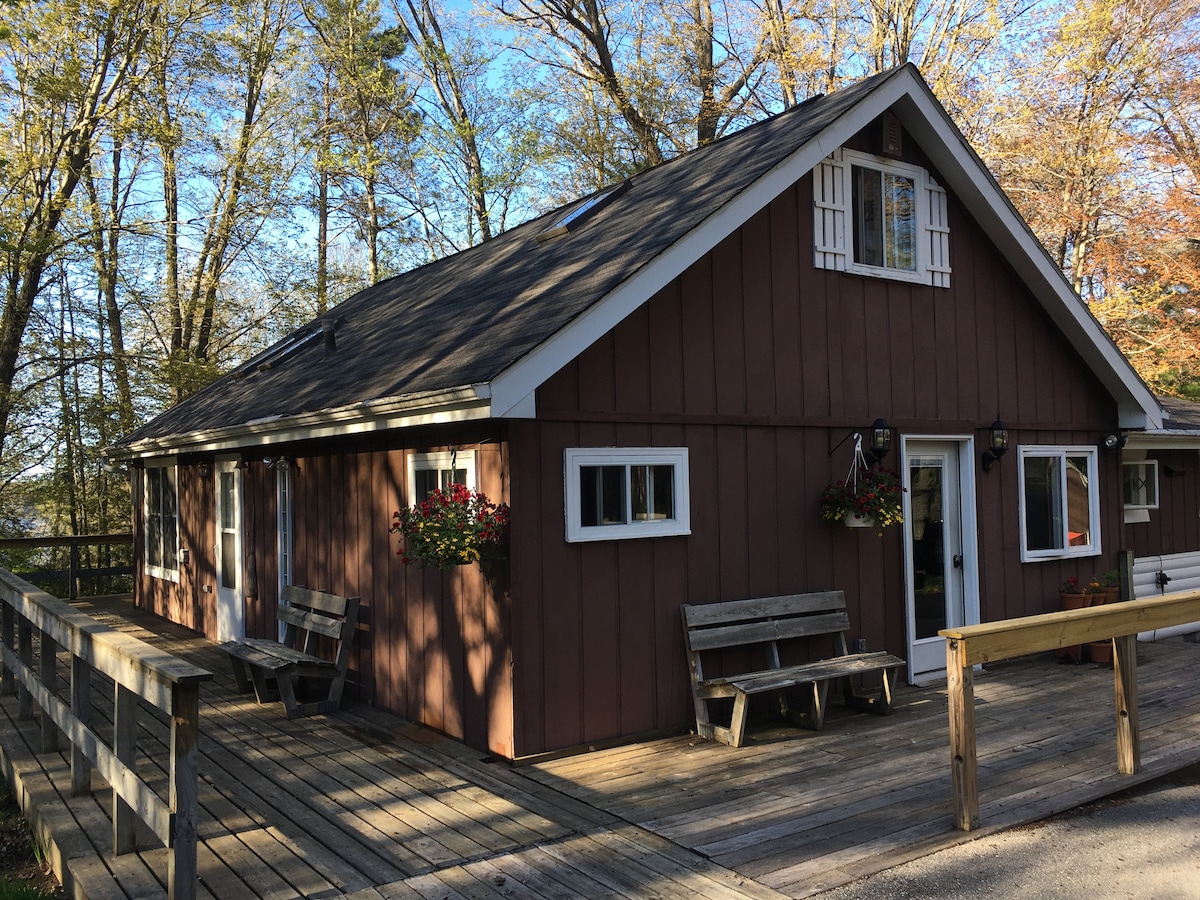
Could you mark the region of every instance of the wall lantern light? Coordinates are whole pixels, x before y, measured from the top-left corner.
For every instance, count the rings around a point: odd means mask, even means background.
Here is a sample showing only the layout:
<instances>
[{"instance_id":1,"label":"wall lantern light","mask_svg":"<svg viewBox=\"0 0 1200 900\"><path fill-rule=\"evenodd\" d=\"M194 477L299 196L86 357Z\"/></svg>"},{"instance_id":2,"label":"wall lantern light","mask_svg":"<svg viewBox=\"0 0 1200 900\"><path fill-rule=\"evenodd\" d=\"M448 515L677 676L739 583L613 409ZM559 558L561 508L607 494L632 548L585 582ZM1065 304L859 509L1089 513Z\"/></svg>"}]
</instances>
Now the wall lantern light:
<instances>
[{"instance_id":1,"label":"wall lantern light","mask_svg":"<svg viewBox=\"0 0 1200 900\"><path fill-rule=\"evenodd\" d=\"M1000 459L1008 449L1009 441L1009 432L998 416L991 426L988 442L988 448L982 455L982 468L985 472L990 471L992 464Z\"/></svg>"},{"instance_id":2,"label":"wall lantern light","mask_svg":"<svg viewBox=\"0 0 1200 900\"><path fill-rule=\"evenodd\" d=\"M890 450L892 438L891 430L887 422L882 418L877 418L872 425L869 451L866 455L869 463L874 464L882 460Z\"/></svg>"}]
</instances>

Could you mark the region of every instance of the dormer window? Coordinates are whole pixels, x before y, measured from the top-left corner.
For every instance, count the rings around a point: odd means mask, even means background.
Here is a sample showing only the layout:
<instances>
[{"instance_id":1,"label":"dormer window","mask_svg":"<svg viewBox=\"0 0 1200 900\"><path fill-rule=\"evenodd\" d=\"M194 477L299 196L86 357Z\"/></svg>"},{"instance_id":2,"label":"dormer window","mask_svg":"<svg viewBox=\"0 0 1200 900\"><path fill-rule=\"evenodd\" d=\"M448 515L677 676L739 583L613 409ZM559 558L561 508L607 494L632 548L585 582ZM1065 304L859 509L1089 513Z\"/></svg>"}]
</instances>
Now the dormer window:
<instances>
[{"instance_id":1,"label":"dormer window","mask_svg":"<svg viewBox=\"0 0 1200 900\"><path fill-rule=\"evenodd\" d=\"M817 267L949 288L949 235L946 194L926 170L913 165L849 150L838 150L814 169L814 260Z\"/></svg>"}]
</instances>

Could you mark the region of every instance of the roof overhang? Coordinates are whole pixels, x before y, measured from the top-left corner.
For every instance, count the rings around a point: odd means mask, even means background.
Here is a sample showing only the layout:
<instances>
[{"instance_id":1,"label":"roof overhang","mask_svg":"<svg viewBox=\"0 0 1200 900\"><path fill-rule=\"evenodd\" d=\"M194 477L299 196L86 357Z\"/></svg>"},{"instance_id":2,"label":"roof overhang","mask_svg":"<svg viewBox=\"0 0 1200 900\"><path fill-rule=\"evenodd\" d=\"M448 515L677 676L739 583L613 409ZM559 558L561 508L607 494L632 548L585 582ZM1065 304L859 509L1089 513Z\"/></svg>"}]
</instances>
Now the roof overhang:
<instances>
[{"instance_id":1,"label":"roof overhang","mask_svg":"<svg viewBox=\"0 0 1200 900\"><path fill-rule=\"evenodd\" d=\"M1117 403L1119 426L1126 429L1162 428L1162 411L1153 395L1075 293L1048 254L921 79L914 66L902 67L814 138L810 140L604 298L491 381L493 408L497 416L524 417L531 414L536 389L790 186L810 172L823 159L888 110L893 109L933 163L946 186L958 196Z\"/></svg>"},{"instance_id":2,"label":"roof overhang","mask_svg":"<svg viewBox=\"0 0 1200 900\"><path fill-rule=\"evenodd\" d=\"M229 452L278 444L375 432L425 425L439 425L488 419L492 417L489 386L480 384L380 400L289 417L268 416L239 425L145 439L105 450L106 457L114 461L126 461L168 455Z\"/></svg>"},{"instance_id":3,"label":"roof overhang","mask_svg":"<svg viewBox=\"0 0 1200 900\"><path fill-rule=\"evenodd\" d=\"M1154 431L1129 433L1126 437L1125 450L1159 450L1176 449L1181 450L1200 449L1200 431L1175 430L1170 428Z\"/></svg>"}]
</instances>

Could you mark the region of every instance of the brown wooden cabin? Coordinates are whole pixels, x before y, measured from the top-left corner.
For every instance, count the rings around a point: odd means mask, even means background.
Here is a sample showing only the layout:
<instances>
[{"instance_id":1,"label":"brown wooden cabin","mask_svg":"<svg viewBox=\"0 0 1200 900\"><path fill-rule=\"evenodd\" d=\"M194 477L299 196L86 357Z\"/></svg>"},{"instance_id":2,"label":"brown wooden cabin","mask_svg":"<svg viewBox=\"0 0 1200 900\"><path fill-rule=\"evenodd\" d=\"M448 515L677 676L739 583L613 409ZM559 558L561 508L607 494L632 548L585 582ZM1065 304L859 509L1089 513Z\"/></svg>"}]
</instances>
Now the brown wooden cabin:
<instances>
[{"instance_id":1,"label":"brown wooden cabin","mask_svg":"<svg viewBox=\"0 0 1200 900\"><path fill-rule=\"evenodd\" d=\"M912 679L937 679L945 664L936 629L944 620L992 620L1056 609L1060 582L1112 568L1123 538L1120 453L1104 450L1104 436L1163 428L1162 409L1079 300L910 65L821 97L514 229L487 243L368 288L129 436L111 453L134 467L139 605L215 637L270 634L281 582L364 598L349 693L503 758L522 758L689 725L691 714L679 605L830 588L845 591L855 637L907 659ZM389 518L429 478L453 474L512 507L509 562L495 569L422 570L400 564ZM882 418L892 439L887 464L909 479L905 524L877 532L821 522L818 498L826 485L847 475L854 441ZM654 504L608 509L608 486L633 490L633 478L652 479ZM1008 429L1008 453L982 460L997 418Z\"/></svg>"}]
</instances>

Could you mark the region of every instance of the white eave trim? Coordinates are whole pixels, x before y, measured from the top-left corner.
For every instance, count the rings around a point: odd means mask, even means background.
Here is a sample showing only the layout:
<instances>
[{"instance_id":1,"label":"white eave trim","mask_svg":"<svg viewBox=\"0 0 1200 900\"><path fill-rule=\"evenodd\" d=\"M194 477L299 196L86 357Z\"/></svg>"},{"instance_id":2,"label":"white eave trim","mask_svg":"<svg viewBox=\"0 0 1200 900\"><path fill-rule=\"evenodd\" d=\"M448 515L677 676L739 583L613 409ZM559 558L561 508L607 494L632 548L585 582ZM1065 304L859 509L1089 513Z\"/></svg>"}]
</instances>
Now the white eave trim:
<instances>
[{"instance_id":1,"label":"white eave trim","mask_svg":"<svg viewBox=\"0 0 1200 900\"><path fill-rule=\"evenodd\" d=\"M498 418L527 416L537 388L774 199L881 114L899 103L898 114L951 189L958 195L1117 402L1120 428L1161 428L1163 415L1155 398L1072 289L1054 263L912 68L905 66L832 124L603 298L492 381L493 411Z\"/></svg>"},{"instance_id":2,"label":"white eave trim","mask_svg":"<svg viewBox=\"0 0 1200 900\"><path fill-rule=\"evenodd\" d=\"M1143 450L1190 449L1200 449L1200 430L1195 431L1164 429L1158 431L1136 432L1128 433L1125 448Z\"/></svg>"},{"instance_id":3,"label":"white eave trim","mask_svg":"<svg viewBox=\"0 0 1200 900\"><path fill-rule=\"evenodd\" d=\"M492 417L489 385L481 384L439 391L378 400L289 417L277 416L265 417L238 425L141 440L129 445L107 449L105 456L112 460L119 461L184 453L214 453L291 442L343 436L425 425L484 420Z\"/></svg>"}]
</instances>

